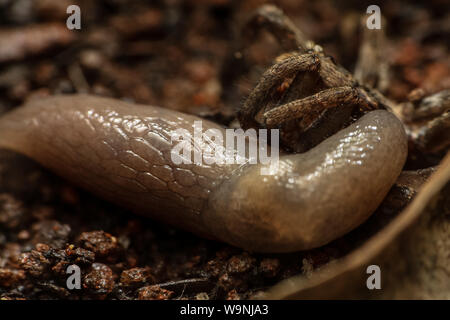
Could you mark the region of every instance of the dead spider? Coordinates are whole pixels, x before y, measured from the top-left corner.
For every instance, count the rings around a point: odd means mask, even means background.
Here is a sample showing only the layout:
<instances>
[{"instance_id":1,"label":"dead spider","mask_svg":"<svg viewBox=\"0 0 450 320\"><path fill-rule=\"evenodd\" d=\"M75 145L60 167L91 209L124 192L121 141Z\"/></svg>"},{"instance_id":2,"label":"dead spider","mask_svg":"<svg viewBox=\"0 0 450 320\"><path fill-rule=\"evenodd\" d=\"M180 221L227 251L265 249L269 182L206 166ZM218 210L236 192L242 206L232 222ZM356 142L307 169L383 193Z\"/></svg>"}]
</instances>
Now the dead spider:
<instances>
[{"instance_id":1,"label":"dead spider","mask_svg":"<svg viewBox=\"0 0 450 320\"><path fill-rule=\"evenodd\" d=\"M256 28L265 27L277 37L285 36L289 41L280 40L284 50L295 43L298 49L293 52L279 56L274 65L267 70L249 96L238 114L238 118L243 128L280 128L280 144L290 151L303 152L311 148L350 123L355 112L363 112L381 108L390 109L388 100L375 90L361 84L346 70L335 63L332 57L325 55L321 47L310 41L305 41L303 35L283 13L279 8L269 5L260 8L250 20L246 26L247 35Z\"/></svg>"}]
</instances>

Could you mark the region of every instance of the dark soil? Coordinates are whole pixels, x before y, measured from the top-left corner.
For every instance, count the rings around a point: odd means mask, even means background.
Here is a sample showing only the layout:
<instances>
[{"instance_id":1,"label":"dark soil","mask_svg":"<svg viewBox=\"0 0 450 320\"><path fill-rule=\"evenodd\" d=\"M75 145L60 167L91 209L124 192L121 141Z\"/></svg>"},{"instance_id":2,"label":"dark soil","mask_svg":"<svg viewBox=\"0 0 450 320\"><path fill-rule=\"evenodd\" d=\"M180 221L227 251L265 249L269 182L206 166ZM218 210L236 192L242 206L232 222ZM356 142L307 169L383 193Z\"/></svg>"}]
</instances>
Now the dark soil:
<instances>
[{"instance_id":1,"label":"dark soil","mask_svg":"<svg viewBox=\"0 0 450 320\"><path fill-rule=\"evenodd\" d=\"M403 189L397 186L374 216L354 232L322 248L289 254L254 254L220 243L209 241L132 214L94 197L49 172L31 160L10 151L0 150L0 299L246 299L293 275L310 274L313 270L345 255L393 218L405 204L396 202ZM264 70L282 50L273 37L263 33L255 42L236 54L239 43L239 28L246 16L265 1L254 0L244 1L222 0L90 1L0 0L0 114L18 106L31 97L57 94L86 92L193 113L229 125L235 119L235 113ZM387 20L388 51L392 72L386 95L396 101L405 101L413 89L422 88L430 94L450 87L450 61L448 53L449 10L444 7L446 0L416 4L393 0L379 6ZM307 36L323 46L324 50L350 71L354 71L361 35L357 26L370 1L322 1L279 0L275 1ZM77 32L66 30L67 6L75 3L81 6L83 28ZM82 271L82 290L68 290L66 267L76 263ZM443 153L409 160L414 168L436 165Z\"/></svg>"}]
</instances>

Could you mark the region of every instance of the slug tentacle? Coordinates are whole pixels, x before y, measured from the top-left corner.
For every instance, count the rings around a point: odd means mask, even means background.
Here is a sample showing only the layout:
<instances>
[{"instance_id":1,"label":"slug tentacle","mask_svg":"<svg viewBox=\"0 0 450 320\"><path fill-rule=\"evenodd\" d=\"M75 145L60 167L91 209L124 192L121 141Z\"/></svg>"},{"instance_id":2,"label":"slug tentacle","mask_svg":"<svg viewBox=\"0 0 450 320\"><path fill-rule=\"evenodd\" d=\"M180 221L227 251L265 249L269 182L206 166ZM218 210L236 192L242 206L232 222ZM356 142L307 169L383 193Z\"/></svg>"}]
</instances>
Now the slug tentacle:
<instances>
[{"instance_id":1,"label":"slug tentacle","mask_svg":"<svg viewBox=\"0 0 450 320\"><path fill-rule=\"evenodd\" d=\"M269 252L284 252L314 248L327 243L353 229L367 219L380 203L400 173L406 158L407 149L405 132L400 121L388 111L372 111L347 128L337 133L306 153L282 155L273 175L260 175L263 165L241 164L175 164L170 155L175 143L171 141L171 133L177 129L186 129L192 133L194 121L202 121L203 130L216 129L223 133L225 129L214 123L194 116L156 107L130 104L118 100L85 95L69 95L52 97L31 102L0 118L0 146L25 154L78 185L106 199L140 214L146 215L198 234L223 241L250 250ZM211 140L195 147L214 150L216 142Z\"/></svg>"}]
</instances>

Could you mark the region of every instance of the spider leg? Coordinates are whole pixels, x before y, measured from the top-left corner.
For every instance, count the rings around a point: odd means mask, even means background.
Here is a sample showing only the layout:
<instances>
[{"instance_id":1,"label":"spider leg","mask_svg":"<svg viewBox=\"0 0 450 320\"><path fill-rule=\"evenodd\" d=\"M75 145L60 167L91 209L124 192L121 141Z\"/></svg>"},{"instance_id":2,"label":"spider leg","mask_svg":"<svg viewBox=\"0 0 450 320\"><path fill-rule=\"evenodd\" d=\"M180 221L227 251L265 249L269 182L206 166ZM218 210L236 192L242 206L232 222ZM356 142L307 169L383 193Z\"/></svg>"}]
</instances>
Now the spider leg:
<instances>
[{"instance_id":1,"label":"spider leg","mask_svg":"<svg viewBox=\"0 0 450 320\"><path fill-rule=\"evenodd\" d=\"M337 87L344 87L348 86L352 87L356 87L358 84L354 79L351 74L351 73L339 65L334 62L332 58L324 55L321 59L321 65L319 71L322 80L326 87L330 88Z\"/></svg>"},{"instance_id":2,"label":"spider leg","mask_svg":"<svg viewBox=\"0 0 450 320\"><path fill-rule=\"evenodd\" d=\"M367 103L364 92L356 87L344 86L324 90L308 97L296 100L277 107L269 111L264 114L265 122L268 127L273 127L281 124L289 120L294 119L302 118L300 123L301 127L305 130L327 109L336 107L347 104L358 105L365 109L371 109L371 106Z\"/></svg>"},{"instance_id":3,"label":"spider leg","mask_svg":"<svg viewBox=\"0 0 450 320\"><path fill-rule=\"evenodd\" d=\"M298 72L315 71L319 68L320 64L319 56L314 53L303 54L295 53L278 62L265 71L256 87L252 91L239 112L238 117L242 127L246 129L250 127L255 127L257 124L254 117L263 106L266 105L272 101L272 95L277 88L287 79L294 77Z\"/></svg>"},{"instance_id":4,"label":"spider leg","mask_svg":"<svg viewBox=\"0 0 450 320\"><path fill-rule=\"evenodd\" d=\"M279 42L284 51L300 50L302 52L306 52L307 48L307 40L303 33L299 30L291 20L285 15L281 9L273 5L263 5L257 9L248 20L242 29L244 43L251 43L256 37L257 32L264 29L272 33Z\"/></svg>"}]
</instances>

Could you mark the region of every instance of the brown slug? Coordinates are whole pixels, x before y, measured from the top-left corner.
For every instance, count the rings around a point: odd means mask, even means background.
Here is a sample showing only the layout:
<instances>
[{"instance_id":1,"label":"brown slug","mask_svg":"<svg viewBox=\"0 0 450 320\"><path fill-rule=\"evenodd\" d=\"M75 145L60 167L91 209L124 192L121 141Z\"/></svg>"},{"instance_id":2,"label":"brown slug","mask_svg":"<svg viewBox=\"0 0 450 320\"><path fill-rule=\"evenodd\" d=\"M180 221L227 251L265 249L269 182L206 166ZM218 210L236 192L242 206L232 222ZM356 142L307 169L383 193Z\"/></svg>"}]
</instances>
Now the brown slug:
<instances>
[{"instance_id":1,"label":"brown slug","mask_svg":"<svg viewBox=\"0 0 450 320\"><path fill-rule=\"evenodd\" d=\"M85 95L65 95L31 101L0 118L0 147L11 149L26 155L80 186L110 201L140 214L145 215L212 239L217 239L248 250L264 252L286 252L309 249L323 245L345 234L365 221L381 202L402 170L407 154L407 142L403 125L393 114L381 110L370 112L348 127L340 131L304 154L281 154L277 168L272 175L261 175L262 164L174 164L170 156L174 145L171 139L172 131L181 128L192 131L194 121L202 121L203 130L211 129L226 130L219 125L195 116L157 107L132 104L118 100ZM215 141L210 141L198 147L205 148Z\"/></svg>"}]
</instances>

